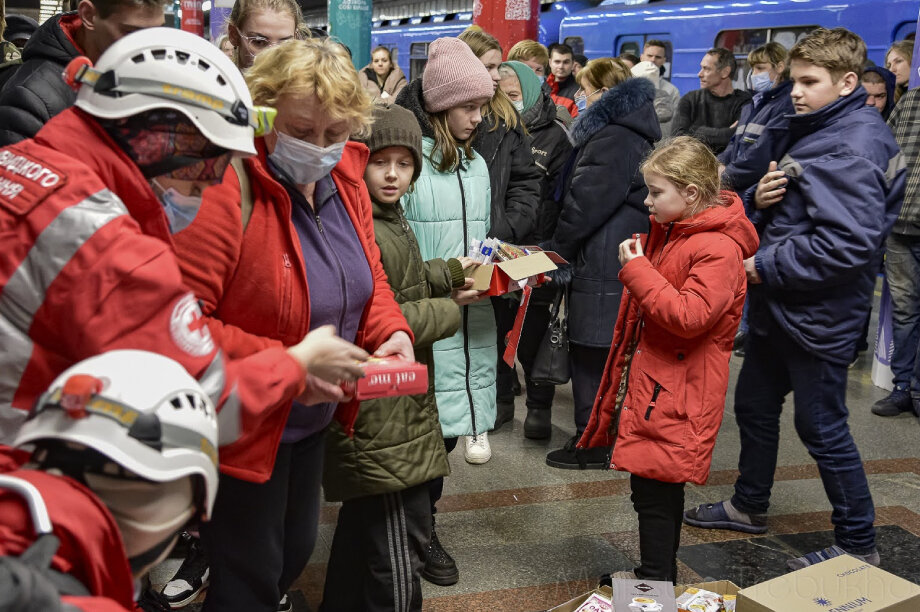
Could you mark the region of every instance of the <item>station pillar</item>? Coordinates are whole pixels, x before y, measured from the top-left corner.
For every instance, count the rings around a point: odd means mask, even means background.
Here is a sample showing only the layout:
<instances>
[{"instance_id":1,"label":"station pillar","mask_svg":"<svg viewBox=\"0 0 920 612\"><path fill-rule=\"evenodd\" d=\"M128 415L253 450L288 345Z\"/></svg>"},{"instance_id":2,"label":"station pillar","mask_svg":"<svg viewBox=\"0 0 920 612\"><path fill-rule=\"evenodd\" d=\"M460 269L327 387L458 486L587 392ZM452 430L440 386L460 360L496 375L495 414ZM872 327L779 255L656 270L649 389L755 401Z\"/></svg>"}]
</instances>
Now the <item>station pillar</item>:
<instances>
[{"instance_id":1,"label":"station pillar","mask_svg":"<svg viewBox=\"0 0 920 612\"><path fill-rule=\"evenodd\" d=\"M473 22L491 35L498 39L506 56L511 46L523 39L531 39L536 40L538 36L538 23L540 4L540 0L474 0Z\"/></svg>"},{"instance_id":2,"label":"station pillar","mask_svg":"<svg viewBox=\"0 0 920 612\"><path fill-rule=\"evenodd\" d=\"M373 14L372 0L328 0L328 12L329 34L344 44L350 49L353 63L358 70L370 62L371 29Z\"/></svg>"},{"instance_id":3,"label":"station pillar","mask_svg":"<svg viewBox=\"0 0 920 612\"><path fill-rule=\"evenodd\" d=\"M181 29L190 32L199 36L204 36L204 16L202 8L202 0L181 0L182 17L181 18Z\"/></svg>"}]
</instances>

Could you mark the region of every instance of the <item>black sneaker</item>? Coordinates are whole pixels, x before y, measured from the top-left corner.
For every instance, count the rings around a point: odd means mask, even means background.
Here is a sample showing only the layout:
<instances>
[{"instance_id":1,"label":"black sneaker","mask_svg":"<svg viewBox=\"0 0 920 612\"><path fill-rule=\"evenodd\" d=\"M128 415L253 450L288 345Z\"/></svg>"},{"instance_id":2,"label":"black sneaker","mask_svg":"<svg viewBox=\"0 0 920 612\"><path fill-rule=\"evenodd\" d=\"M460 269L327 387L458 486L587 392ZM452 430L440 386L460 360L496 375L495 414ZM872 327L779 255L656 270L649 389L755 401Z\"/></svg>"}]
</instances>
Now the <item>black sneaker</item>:
<instances>
[{"instance_id":1,"label":"black sneaker","mask_svg":"<svg viewBox=\"0 0 920 612\"><path fill-rule=\"evenodd\" d=\"M138 608L144 612L170 612L171 606L169 602L163 594L155 590L149 585L143 589L137 603Z\"/></svg>"},{"instance_id":2,"label":"black sneaker","mask_svg":"<svg viewBox=\"0 0 920 612\"><path fill-rule=\"evenodd\" d=\"M606 469L609 463L608 448L604 447L597 447L585 449L577 449L576 445L580 437L576 435L569 439L563 448L548 453L546 457L546 465L562 469Z\"/></svg>"},{"instance_id":3,"label":"black sneaker","mask_svg":"<svg viewBox=\"0 0 920 612\"><path fill-rule=\"evenodd\" d=\"M913 410L913 405L909 390L896 387L888 397L878 401L872 406L871 411L875 415L887 417L896 416L904 412Z\"/></svg>"},{"instance_id":4,"label":"black sneaker","mask_svg":"<svg viewBox=\"0 0 920 612\"><path fill-rule=\"evenodd\" d=\"M209 568L208 559L199 539L183 532L182 537L189 542L188 554L174 576L164 587L162 593L172 609L180 609L192 602L209 584Z\"/></svg>"},{"instance_id":5,"label":"black sneaker","mask_svg":"<svg viewBox=\"0 0 920 612\"><path fill-rule=\"evenodd\" d=\"M424 579L434 584L441 586L449 586L455 584L459 581L459 572L455 562L451 555L444 550L440 543L436 532L433 527L429 546L427 552L425 564L421 574Z\"/></svg>"}]
</instances>

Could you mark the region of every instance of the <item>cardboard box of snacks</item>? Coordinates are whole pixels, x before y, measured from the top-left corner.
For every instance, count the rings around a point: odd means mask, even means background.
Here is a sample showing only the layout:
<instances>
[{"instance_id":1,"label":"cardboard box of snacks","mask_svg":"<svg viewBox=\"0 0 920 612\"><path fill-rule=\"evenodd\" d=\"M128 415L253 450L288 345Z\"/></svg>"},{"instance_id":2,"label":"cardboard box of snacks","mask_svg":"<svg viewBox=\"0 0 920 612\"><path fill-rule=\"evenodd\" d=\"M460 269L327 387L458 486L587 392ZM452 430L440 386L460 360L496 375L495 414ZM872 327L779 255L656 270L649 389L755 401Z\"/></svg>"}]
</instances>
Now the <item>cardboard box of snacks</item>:
<instances>
[{"instance_id":1,"label":"cardboard box of snacks","mask_svg":"<svg viewBox=\"0 0 920 612\"><path fill-rule=\"evenodd\" d=\"M738 591L737 611L742 612L920 612L920 586L903 579L848 555L843 555L826 561Z\"/></svg>"},{"instance_id":2,"label":"cardboard box of snacks","mask_svg":"<svg viewBox=\"0 0 920 612\"><path fill-rule=\"evenodd\" d=\"M487 295L496 296L522 289L521 281L525 283L531 277L536 277L536 284L541 284L546 281L544 273L557 269L557 263L568 263L563 258L554 253L540 251L518 258L478 266L473 272L472 277L474 281L472 288L478 291L486 291Z\"/></svg>"}]
</instances>

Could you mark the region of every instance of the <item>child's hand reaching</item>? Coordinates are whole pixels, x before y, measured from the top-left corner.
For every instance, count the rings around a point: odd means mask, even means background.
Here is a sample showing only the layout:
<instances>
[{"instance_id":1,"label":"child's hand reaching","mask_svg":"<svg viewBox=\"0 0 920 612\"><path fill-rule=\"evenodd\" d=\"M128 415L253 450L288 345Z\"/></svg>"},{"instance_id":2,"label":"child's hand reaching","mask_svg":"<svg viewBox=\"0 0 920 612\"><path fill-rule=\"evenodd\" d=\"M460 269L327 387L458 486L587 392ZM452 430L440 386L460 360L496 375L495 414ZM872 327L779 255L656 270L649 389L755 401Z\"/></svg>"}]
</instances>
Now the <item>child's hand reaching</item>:
<instances>
[{"instance_id":1,"label":"child's hand reaching","mask_svg":"<svg viewBox=\"0 0 920 612\"><path fill-rule=\"evenodd\" d=\"M634 236L624 241L619 245L619 260L622 266L624 266L635 258L644 256L640 240Z\"/></svg>"}]
</instances>

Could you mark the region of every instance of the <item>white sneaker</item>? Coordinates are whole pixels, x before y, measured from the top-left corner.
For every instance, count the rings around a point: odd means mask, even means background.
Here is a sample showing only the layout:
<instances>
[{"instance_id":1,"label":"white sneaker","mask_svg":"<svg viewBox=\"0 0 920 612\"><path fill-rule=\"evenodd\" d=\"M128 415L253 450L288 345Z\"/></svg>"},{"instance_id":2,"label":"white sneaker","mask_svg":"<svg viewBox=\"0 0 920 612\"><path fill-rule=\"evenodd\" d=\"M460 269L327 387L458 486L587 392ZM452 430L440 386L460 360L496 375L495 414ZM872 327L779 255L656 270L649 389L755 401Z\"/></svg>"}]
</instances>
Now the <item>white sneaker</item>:
<instances>
[{"instance_id":1,"label":"white sneaker","mask_svg":"<svg viewBox=\"0 0 920 612\"><path fill-rule=\"evenodd\" d=\"M491 459L491 450L488 439L487 433L481 433L477 435L465 437L465 460L471 464L483 464L487 462Z\"/></svg>"}]
</instances>

